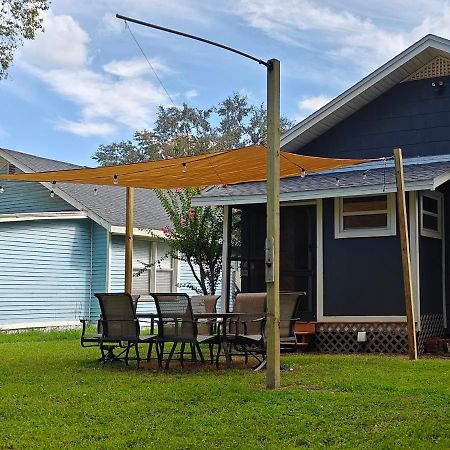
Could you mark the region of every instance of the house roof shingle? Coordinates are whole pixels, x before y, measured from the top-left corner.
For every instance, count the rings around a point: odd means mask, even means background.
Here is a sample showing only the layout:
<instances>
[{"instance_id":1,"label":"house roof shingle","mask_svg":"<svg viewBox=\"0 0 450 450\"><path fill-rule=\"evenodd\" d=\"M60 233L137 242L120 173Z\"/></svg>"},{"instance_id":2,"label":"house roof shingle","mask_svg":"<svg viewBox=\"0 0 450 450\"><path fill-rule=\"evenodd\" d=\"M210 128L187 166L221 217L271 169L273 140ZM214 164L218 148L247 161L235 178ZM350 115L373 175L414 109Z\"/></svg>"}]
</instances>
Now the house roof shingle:
<instances>
[{"instance_id":1,"label":"house roof shingle","mask_svg":"<svg viewBox=\"0 0 450 450\"><path fill-rule=\"evenodd\" d=\"M125 214L126 188L117 186L101 186L68 184L58 183L57 188L83 206L86 210L91 211L113 226L125 226ZM169 223L169 219L153 190L135 189L134 226L140 228L158 230ZM73 164L41 157L16 151L0 148L0 156L4 157L25 172L33 172L74 169L81 167ZM94 187L98 188L95 196Z\"/></svg>"},{"instance_id":2,"label":"house roof shingle","mask_svg":"<svg viewBox=\"0 0 450 450\"><path fill-rule=\"evenodd\" d=\"M370 163L350 169L344 169L310 174L303 178L299 176L280 180L280 199L285 201L289 200L334 197L382 192L395 192L396 188L395 181L395 173L392 161L388 161L386 168L378 163ZM405 159L404 171L406 190L429 189L434 188L450 178L450 154L438 161L429 161L418 158ZM196 205L255 203L265 202L266 190L266 182L245 183L224 188L218 187L211 188L203 192L195 201Z\"/></svg>"}]
</instances>

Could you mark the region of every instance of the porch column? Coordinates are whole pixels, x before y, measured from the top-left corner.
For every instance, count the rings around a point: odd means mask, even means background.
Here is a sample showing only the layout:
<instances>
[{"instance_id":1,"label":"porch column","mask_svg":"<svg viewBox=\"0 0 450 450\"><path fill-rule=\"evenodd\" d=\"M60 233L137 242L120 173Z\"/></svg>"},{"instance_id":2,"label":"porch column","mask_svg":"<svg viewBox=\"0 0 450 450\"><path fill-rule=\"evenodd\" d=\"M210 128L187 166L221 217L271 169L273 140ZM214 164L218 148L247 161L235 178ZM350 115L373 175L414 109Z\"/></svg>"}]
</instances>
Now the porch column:
<instances>
[{"instance_id":1,"label":"porch column","mask_svg":"<svg viewBox=\"0 0 450 450\"><path fill-rule=\"evenodd\" d=\"M229 253L230 241L229 237L230 219L230 208L228 205L224 205L223 210L223 233L222 256L222 270L221 293L221 312L225 313L228 309L229 301L229 280L230 276L229 269Z\"/></svg>"},{"instance_id":2,"label":"porch column","mask_svg":"<svg viewBox=\"0 0 450 450\"><path fill-rule=\"evenodd\" d=\"M125 247L125 292L131 295L132 291L132 283L133 269L132 265L133 261L133 237L134 215L134 188L130 187L126 187L126 224Z\"/></svg>"}]
</instances>

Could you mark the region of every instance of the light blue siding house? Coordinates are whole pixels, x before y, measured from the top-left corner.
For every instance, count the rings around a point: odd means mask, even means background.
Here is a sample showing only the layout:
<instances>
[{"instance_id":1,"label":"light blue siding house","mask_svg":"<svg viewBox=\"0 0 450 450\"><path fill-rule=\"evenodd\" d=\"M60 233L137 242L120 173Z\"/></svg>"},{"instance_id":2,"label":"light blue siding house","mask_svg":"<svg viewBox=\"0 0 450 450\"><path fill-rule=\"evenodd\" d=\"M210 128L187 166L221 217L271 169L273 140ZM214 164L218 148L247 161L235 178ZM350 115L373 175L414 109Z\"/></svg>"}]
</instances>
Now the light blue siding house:
<instances>
[{"instance_id":1,"label":"light blue siding house","mask_svg":"<svg viewBox=\"0 0 450 450\"><path fill-rule=\"evenodd\" d=\"M77 185L42 183L6 182L0 188L0 329L16 329L34 327L64 326L79 324L79 318L96 319L99 314L98 303L93 293L109 291L118 293L124 289L125 188L110 186ZM133 269L137 272L146 263L157 261L168 252L165 245L154 238L169 221L153 191L137 189L135 193L135 231ZM177 260L165 258L149 271L133 279L133 291L145 301L138 307L151 310L154 306L150 301L149 291L176 291L178 282L192 282L192 276L184 268L180 268ZM30 172L69 169L79 167L72 164L47 159L15 151L0 149L0 173ZM180 273L185 274L180 281Z\"/></svg>"}]
</instances>

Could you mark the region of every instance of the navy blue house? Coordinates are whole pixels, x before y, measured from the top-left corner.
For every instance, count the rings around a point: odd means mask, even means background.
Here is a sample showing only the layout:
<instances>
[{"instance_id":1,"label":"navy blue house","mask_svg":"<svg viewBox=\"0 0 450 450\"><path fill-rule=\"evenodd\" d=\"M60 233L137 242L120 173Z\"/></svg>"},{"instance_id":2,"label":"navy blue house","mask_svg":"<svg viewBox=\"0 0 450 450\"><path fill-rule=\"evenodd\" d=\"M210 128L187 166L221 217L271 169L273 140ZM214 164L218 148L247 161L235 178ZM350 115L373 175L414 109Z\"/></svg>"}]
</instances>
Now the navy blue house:
<instances>
[{"instance_id":1,"label":"navy blue house","mask_svg":"<svg viewBox=\"0 0 450 450\"><path fill-rule=\"evenodd\" d=\"M100 292L122 292L124 286L125 188L117 187L60 184L13 182L4 182L0 188L0 329L63 326L79 324L79 318L97 319L99 314L98 303L93 293ZM153 191L137 189L135 193L135 232L133 259L133 270L138 271L144 267L143 263L161 260L160 264L155 264L152 269L133 279L133 291L144 300L152 300L148 292L161 291L175 291L179 282L195 282L187 266L169 258L162 258L167 254L168 246L154 237L170 222ZM0 148L0 173L30 172L71 169L79 166ZM139 307L153 309L152 303L143 302Z\"/></svg>"},{"instance_id":2,"label":"navy blue house","mask_svg":"<svg viewBox=\"0 0 450 450\"><path fill-rule=\"evenodd\" d=\"M427 337L444 335L448 326L450 278L448 272L450 263L450 41L429 34L295 126L282 137L282 151L323 157L362 158L391 157L396 146L402 148L404 157L413 282L414 303L420 352ZM317 322L316 349L323 351L364 351L405 352L407 348L401 257L396 211L395 179L392 159L360 166L281 180L281 291L307 291L307 300L302 308L303 319ZM215 188L204 192L196 201L198 205L223 205L241 215L241 248L229 248L229 262L238 261L240 268L240 288L244 291L264 291L265 183L246 183L225 189ZM366 332L364 342L358 342L358 332Z\"/></svg>"}]
</instances>

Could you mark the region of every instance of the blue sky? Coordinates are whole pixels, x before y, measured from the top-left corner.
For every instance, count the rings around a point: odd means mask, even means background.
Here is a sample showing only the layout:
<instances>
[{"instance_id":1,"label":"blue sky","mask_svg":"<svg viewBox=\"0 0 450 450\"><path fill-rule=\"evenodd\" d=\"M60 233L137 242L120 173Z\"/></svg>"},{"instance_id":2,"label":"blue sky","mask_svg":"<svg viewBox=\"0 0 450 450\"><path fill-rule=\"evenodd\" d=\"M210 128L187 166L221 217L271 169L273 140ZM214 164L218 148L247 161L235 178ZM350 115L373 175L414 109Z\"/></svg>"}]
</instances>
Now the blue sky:
<instances>
[{"instance_id":1,"label":"blue sky","mask_svg":"<svg viewBox=\"0 0 450 450\"><path fill-rule=\"evenodd\" d=\"M172 104L121 21L113 17L118 13L206 37L237 48L263 59L278 58L281 62L281 113L297 122L428 33L450 38L450 2L430 0L400 0L369 2L358 1L266 0L203 1L195 0L54 0L44 18L45 32L19 50L8 79L0 81L0 146L79 164L94 165L91 157L99 145L130 138L135 130L151 127L158 106ZM185 102L196 107L209 107L236 91L246 93L255 105L265 101L266 80L264 67L229 53L175 36L129 24L175 104Z\"/></svg>"}]
</instances>

